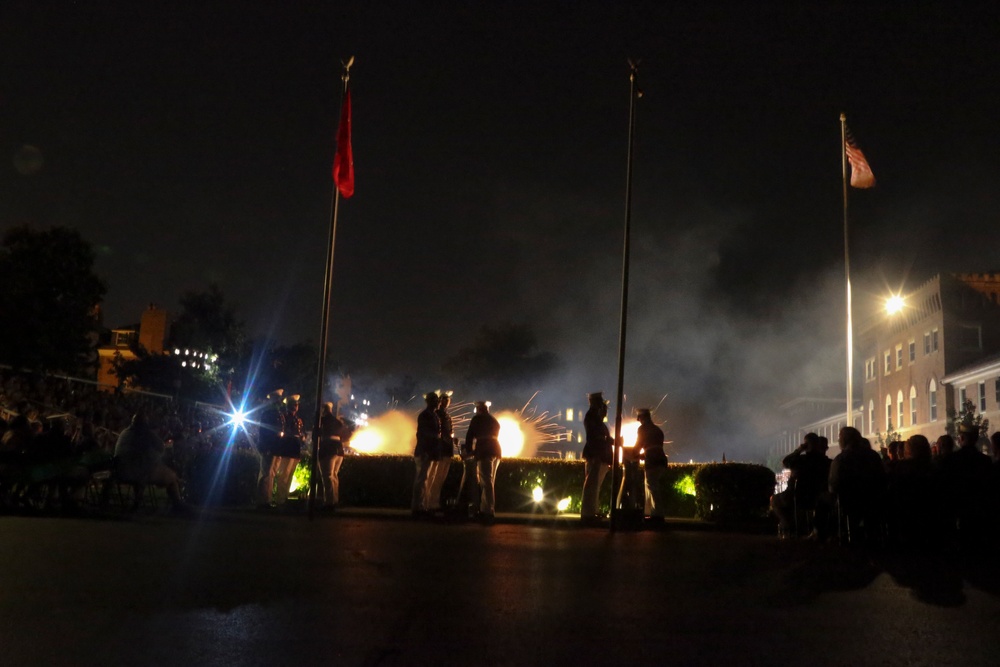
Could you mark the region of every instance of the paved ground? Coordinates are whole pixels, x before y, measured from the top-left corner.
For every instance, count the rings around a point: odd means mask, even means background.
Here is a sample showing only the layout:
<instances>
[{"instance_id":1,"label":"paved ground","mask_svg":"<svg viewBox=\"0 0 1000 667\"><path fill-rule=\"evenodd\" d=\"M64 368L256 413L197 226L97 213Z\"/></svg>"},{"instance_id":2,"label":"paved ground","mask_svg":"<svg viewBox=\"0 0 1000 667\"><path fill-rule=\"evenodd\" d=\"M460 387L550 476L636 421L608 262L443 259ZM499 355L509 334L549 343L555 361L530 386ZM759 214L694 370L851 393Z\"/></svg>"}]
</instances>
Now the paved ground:
<instances>
[{"instance_id":1,"label":"paved ground","mask_svg":"<svg viewBox=\"0 0 1000 667\"><path fill-rule=\"evenodd\" d=\"M987 566L977 574L954 557L891 559L807 543L780 542L770 536L699 530L682 523L662 532L616 533L566 522L500 523L492 527L415 522L401 514L360 512L310 521L301 516L268 515L250 511L212 511L193 521L154 516L115 520L0 517L0 664L7 665L766 665L996 665L1000 660L1000 588Z\"/></svg>"}]
</instances>

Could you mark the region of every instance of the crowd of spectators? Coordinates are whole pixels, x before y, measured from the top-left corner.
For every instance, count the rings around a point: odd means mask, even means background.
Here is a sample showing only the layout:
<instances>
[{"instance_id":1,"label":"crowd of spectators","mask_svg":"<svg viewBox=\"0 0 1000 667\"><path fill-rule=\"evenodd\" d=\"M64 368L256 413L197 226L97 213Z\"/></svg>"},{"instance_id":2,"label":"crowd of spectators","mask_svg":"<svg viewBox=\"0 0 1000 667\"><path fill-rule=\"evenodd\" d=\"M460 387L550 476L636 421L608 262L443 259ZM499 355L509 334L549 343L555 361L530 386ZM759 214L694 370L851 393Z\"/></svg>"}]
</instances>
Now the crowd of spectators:
<instances>
[{"instance_id":1,"label":"crowd of spectators","mask_svg":"<svg viewBox=\"0 0 1000 667\"><path fill-rule=\"evenodd\" d=\"M826 456L826 440L814 433L807 434L801 446L783 459L783 465L790 470L789 489L772 497L772 505L782 535L798 534L821 541L837 536L842 542L872 542L907 547L932 547L953 544L976 547L1000 543L1000 431L989 439L983 438L977 425L959 424L959 446L950 435L942 435L932 444L925 436L917 434L904 441L889 443L880 453L854 428L844 427L839 436L841 451L832 461Z\"/></svg>"},{"instance_id":2,"label":"crowd of spectators","mask_svg":"<svg viewBox=\"0 0 1000 667\"><path fill-rule=\"evenodd\" d=\"M43 510L78 513L95 478L107 479L117 460L115 456L121 433L132 426L138 414L144 431L142 440L150 442L157 453L156 473L146 479L127 480L161 486L166 489L174 509L183 510L180 492L185 462L200 452L231 444L233 429L225 427L229 417L214 407L202 405L184 405L165 396L135 392L108 391L81 380L0 369L0 511L32 511ZM138 502L139 493L134 493L132 502ZM249 446L245 440L238 444Z\"/></svg>"}]
</instances>

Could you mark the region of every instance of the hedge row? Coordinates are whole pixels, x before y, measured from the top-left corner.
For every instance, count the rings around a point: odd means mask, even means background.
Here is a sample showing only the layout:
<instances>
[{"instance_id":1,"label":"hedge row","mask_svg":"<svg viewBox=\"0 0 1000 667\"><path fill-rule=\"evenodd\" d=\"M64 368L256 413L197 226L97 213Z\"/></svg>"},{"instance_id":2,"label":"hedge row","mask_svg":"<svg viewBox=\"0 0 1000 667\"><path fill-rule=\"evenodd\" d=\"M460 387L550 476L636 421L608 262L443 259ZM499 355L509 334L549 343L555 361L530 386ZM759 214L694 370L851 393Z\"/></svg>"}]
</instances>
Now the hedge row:
<instances>
[{"instance_id":1,"label":"hedge row","mask_svg":"<svg viewBox=\"0 0 1000 667\"><path fill-rule=\"evenodd\" d=\"M775 476L768 468L754 464L727 463L723 464L671 464L662 480L667 516L689 518L698 517L715 521L748 521L766 516L769 500L774 488ZM584 473L584 462L549 459L503 459L498 469L496 484L496 505L499 512L555 511L558 501L569 498L567 512L580 512ZM247 506L256 503L255 491L259 467L258 455L248 448L203 453L188 461L184 471L186 493L190 503ZM346 507L409 508L415 468L412 457L393 455L346 456L341 469L340 501ZM442 494L447 500L455 497L462 479L463 463L454 458ZM601 501L602 512L609 512L609 483L605 481ZM303 459L296 478L304 481L309 462ZM543 489L544 497L540 505L532 499L535 487ZM303 486L297 493L304 494L307 487Z\"/></svg>"}]
</instances>

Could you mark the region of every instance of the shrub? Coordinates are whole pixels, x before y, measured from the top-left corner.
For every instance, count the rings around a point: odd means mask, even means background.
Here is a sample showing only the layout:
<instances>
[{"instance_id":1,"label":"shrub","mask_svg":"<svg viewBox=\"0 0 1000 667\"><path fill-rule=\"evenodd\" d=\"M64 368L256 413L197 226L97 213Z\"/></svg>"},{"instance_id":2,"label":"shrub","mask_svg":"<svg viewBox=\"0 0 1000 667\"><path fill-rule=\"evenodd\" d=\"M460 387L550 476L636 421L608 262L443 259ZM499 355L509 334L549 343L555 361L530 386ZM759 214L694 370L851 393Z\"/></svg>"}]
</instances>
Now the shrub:
<instances>
[{"instance_id":1,"label":"shrub","mask_svg":"<svg viewBox=\"0 0 1000 667\"><path fill-rule=\"evenodd\" d=\"M220 447L195 452L185 460L182 472L186 501L198 505L214 505L245 506L254 504L255 500L260 461L258 454L253 449L244 447Z\"/></svg>"},{"instance_id":2,"label":"shrub","mask_svg":"<svg viewBox=\"0 0 1000 667\"><path fill-rule=\"evenodd\" d=\"M696 500L697 516L704 519L726 522L756 520L766 518L769 506L769 500L774 490L775 478L774 472L762 465L737 463L703 464L695 474Z\"/></svg>"}]
</instances>

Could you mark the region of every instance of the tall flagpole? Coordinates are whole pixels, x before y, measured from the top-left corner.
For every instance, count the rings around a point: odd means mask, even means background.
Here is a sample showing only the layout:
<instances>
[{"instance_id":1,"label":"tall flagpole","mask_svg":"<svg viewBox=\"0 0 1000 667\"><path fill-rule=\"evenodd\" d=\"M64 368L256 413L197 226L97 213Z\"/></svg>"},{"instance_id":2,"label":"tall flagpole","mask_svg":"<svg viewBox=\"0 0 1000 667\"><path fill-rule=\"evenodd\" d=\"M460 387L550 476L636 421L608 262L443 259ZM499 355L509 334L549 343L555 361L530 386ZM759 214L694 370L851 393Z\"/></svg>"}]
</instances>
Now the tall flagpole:
<instances>
[{"instance_id":1,"label":"tall flagpole","mask_svg":"<svg viewBox=\"0 0 1000 667\"><path fill-rule=\"evenodd\" d=\"M613 532L618 529L617 482L621 446L624 388L624 370L628 307L629 266L630 262L630 234L633 152L637 98L641 96L637 83L637 73L638 61L629 60L630 72L630 93L628 139L626 185L626 205L624 231L622 280L621 312L615 426L611 480L611 503L610 528Z\"/></svg>"},{"instance_id":2,"label":"tall flagpole","mask_svg":"<svg viewBox=\"0 0 1000 667\"><path fill-rule=\"evenodd\" d=\"M841 133L842 178L843 200L844 265L845 269L846 301L846 392L847 413L845 425L853 427L853 337L852 314L852 297L850 271L848 208L848 187L846 121L846 114L840 113Z\"/></svg>"},{"instance_id":3,"label":"tall flagpole","mask_svg":"<svg viewBox=\"0 0 1000 667\"><path fill-rule=\"evenodd\" d=\"M317 369L316 399L310 467L308 506L308 516L311 521L314 515L316 488L319 481L317 471L317 460L320 429L321 410L323 403L323 394L328 346L329 326L335 244L340 195L339 184L335 182L331 206L330 225L325 268L323 297ZM342 96L346 98L349 88L350 68L355 60L352 56L343 67L342 80L343 84Z\"/></svg>"}]
</instances>

